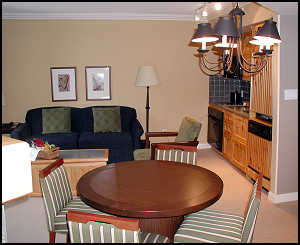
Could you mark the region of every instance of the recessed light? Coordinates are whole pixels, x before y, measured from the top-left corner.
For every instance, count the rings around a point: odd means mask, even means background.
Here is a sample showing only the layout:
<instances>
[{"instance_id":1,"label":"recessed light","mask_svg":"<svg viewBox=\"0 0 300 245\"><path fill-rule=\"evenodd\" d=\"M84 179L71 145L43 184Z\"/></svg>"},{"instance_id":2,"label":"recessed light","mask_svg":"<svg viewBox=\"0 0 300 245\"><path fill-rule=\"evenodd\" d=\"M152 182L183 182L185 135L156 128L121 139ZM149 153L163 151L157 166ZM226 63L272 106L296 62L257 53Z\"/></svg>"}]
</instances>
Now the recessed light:
<instances>
[{"instance_id":1,"label":"recessed light","mask_svg":"<svg viewBox=\"0 0 300 245\"><path fill-rule=\"evenodd\" d=\"M220 11L222 7L221 3L216 3L215 5L215 9L219 11L219 9Z\"/></svg>"}]
</instances>

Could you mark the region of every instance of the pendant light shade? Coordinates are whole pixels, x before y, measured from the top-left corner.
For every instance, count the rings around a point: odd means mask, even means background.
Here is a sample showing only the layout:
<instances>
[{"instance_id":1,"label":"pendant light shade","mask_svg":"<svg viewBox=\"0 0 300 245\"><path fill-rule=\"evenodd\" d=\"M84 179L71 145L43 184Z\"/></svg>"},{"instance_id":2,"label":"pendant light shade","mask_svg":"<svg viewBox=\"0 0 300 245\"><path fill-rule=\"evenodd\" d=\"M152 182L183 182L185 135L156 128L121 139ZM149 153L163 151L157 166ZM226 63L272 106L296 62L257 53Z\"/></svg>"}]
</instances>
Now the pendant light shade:
<instances>
[{"instance_id":1,"label":"pendant light shade","mask_svg":"<svg viewBox=\"0 0 300 245\"><path fill-rule=\"evenodd\" d=\"M266 20L264 24L261 28L259 28L254 38L258 40L266 40L270 42L276 43L280 43L282 42L280 37L276 26L276 22L275 22L271 20Z\"/></svg>"},{"instance_id":2,"label":"pendant light shade","mask_svg":"<svg viewBox=\"0 0 300 245\"><path fill-rule=\"evenodd\" d=\"M210 42L217 41L218 39L214 34L213 29L212 31L211 24L209 23L200 23L192 38L192 42Z\"/></svg>"},{"instance_id":3,"label":"pendant light shade","mask_svg":"<svg viewBox=\"0 0 300 245\"><path fill-rule=\"evenodd\" d=\"M230 37L238 37L239 34L235 23L232 17L220 17L218 21L215 26L214 30L214 34L217 35L222 35L220 36L226 35Z\"/></svg>"}]
</instances>

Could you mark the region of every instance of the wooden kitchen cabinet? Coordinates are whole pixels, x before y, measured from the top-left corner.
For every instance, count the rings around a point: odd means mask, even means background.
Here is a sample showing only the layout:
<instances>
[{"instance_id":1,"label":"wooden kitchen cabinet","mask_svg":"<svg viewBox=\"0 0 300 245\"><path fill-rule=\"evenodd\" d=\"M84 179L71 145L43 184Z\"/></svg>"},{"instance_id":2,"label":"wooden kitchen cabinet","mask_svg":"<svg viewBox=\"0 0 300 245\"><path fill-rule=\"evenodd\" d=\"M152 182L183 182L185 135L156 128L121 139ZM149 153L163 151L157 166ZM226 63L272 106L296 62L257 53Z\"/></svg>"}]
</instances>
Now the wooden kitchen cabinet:
<instances>
[{"instance_id":1,"label":"wooden kitchen cabinet","mask_svg":"<svg viewBox=\"0 0 300 245\"><path fill-rule=\"evenodd\" d=\"M270 190L271 169L272 153L272 142L257 136L249 132L248 135L248 161L247 176L251 177L255 176L256 172L254 170L258 171L263 173L264 178L263 179L263 186L268 190Z\"/></svg>"},{"instance_id":2,"label":"wooden kitchen cabinet","mask_svg":"<svg viewBox=\"0 0 300 245\"><path fill-rule=\"evenodd\" d=\"M240 140L235 137L233 137L232 142L232 163L237 167L243 172L245 173L246 172L247 164L247 146L245 142L241 142Z\"/></svg>"},{"instance_id":3,"label":"wooden kitchen cabinet","mask_svg":"<svg viewBox=\"0 0 300 245\"><path fill-rule=\"evenodd\" d=\"M224 116L223 139L223 156L229 160L234 165L242 171L245 172L247 167L247 146L248 124L248 119L233 113L224 110Z\"/></svg>"},{"instance_id":4,"label":"wooden kitchen cabinet","mask_svg":"<svg viewBox=\"0 0 300 245\"><path fill-rule=\"evenodd\" d=\"M228 131L225 131L224 129L223 136L223 156L227 158L230 162L232 159L232 154L233 146L232 137L232 133Z\"/></svg>"}]
</instances>

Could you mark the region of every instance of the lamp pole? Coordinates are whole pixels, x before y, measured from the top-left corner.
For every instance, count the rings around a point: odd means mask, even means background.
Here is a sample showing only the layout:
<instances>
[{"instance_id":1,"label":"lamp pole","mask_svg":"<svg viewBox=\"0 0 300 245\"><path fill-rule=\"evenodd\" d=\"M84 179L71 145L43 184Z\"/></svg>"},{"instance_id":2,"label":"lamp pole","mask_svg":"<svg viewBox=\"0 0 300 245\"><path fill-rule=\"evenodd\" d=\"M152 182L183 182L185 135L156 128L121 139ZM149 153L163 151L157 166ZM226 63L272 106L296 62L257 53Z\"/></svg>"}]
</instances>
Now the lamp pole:
<instances>
[{"instance_id":1,"label":"lamp pole","mask_svg":"<svg viewBox=\"0 0 300 245\"><path fill-rule=\"evenodd\" d=\"M149 86L147 86L147 92L146 101L146 105L145 110L146 108L146 131L148 134L149 130L149 112L150 108L149 103Z\"/></svg>"}]
</instances>

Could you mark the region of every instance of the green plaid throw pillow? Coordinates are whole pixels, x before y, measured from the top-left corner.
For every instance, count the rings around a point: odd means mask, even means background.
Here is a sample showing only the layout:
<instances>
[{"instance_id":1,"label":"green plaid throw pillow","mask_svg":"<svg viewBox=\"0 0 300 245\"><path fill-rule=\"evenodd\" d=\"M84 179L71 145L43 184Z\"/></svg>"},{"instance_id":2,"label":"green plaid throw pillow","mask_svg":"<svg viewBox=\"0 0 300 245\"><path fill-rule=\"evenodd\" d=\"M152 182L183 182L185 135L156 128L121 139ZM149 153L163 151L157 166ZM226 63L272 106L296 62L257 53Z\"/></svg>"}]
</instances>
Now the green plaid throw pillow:
<instances>
[{"instance_id":1,"label":"green plaid throw pillow","mask_svg":"<svg viewBox=\"0 0 300 245\"><path fill-rule=\"evenodd\" d=\"M102 108L95 108L95 107L91 109L93 109L94 127L94 133L101 132L121 132L121 126L120 111L120 107Z\"/></svg>"},{"instance_id":2,"label":"green plaid throw pillow","mask_svg":"<svg viewBox=\"0 0 300 245\"><path fill-rule=\"evenodd\" d=\"M71 113L70 108L53 108L51 109L42 109L42 123L43 129L42 133L44 134L49 133L70 133L71 131Z\"/></svg>"}]
</instances>

